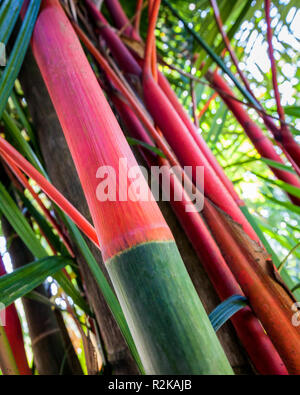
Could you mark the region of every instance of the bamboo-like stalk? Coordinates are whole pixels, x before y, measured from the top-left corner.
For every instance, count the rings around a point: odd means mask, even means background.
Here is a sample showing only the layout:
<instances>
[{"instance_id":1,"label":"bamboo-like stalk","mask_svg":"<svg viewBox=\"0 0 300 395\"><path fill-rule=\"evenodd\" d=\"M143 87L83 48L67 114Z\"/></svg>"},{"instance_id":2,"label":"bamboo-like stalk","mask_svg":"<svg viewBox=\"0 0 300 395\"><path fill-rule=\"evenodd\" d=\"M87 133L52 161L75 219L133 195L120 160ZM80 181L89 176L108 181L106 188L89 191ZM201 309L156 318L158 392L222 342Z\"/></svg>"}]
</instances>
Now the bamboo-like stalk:
<instances>
[{"instance_id":1,"label":"bamboo-like stalk","mask_svg":"<svg viewBox=\"0 0 300 395\"><path fill-rule=\"evenodd\" d=\"M35 27L32 41L33 51L47 86L67 141L82 184L96 229L105 262L134 338L144 366L147 373L210 373L233 374L231 369L185 269L172 235L155 202L150 199L146 201L109 201L99 202L96 193L99 183L96 176L100 166L112 165L117 174L117 191L121 186L121 193L128 193L127 187L119 184L119 159L126 159L129 169L137 165L132 153L104 96L82 50L79 42L57 0L45 0ZM148 187L141 173L137 169L138 174L141 178L141 188L147 192Z\"/></svg>"},{"instance_id":2,"label":"bamboo-like stalk","mask_svg":"<svg viewBox=\"0 0 300 395\"><path fill-rule=\"evenodd\" d=\"M170 203L176 215L199 258L210 278L221 300L224 300L233 295L239 294L243 294L241 289L227 265L216 243L198 212L187 212L186 207L192 207L192 202L182 187L177 178L170 170L169 164L166 160L159 158L152 152L141 147L141 152L149 166L156 165L164 165L164 175L170 182ZM261 374L284 375L288 374L286 368L283 363L272 343L266 334L263 328L248 306L239 312L232 318L232 322L242 343L257 371ZM131 136L150 145L153 144L138 119L130 108L115 90L111 90L109 94L127 128L130 132ZM176 201L173 196L182 196L182 200Z\"/></svg>"},{"instance_id":3,"label":"bamboo-like stalk","mask_svg":"<svg viewBox=\"0 0 300 395\"><path fill-rule=\"evenodd\" d=\"M85 0L87 8L96 24L97 30L101 35L106 42L109 43L109 47L113 54L115 58L125 73L136 75L141 75L141 69L127 48L123 43L119 37L110 26L100 11L96 7L91 0Z\"/></svg>"},{"instance_id":4,"label":"bamboo-like stalk","mask_svg":"<svg viewBox=\"0 0 300 395\"><path fill-rule=\"evenodd\" d=\"M134 22L134 28L137 34L138 36L139 34L140 26L140 22L142 13L143 5L143 0L137 0L136 10L135 14L136 16Z\"/></svg>"},{"instance_id":5,"label":"bamboo-like stalk","mask_svg":"<svg viewBox=\"0 0 300 395\"><path fill-rule=\"evenodd\" d=\"M228 95L233 96L231 89L225 81L219 74L208 72L206 76L235 117L244 129L247 135L255 147L262 157L275 161L279 163L284 163L280 156L276 152L270 140L266 137L262 131L252 120L240 103L230 98ZM300 183L297 177L289 172L275 168L270 167L277 178L299 188L300 187ZM296 197L290 196L290 199L299 206L300 202Z\"/></svg>"},{"instance_id":6,"label":"bamboo-like stalk","mask_svg":"<svg viewBox=\"0 0 300 395\"><path fill-rule=\"evenodd\" d=\"M205 157L211 168L215 173L226 188L232 197L235 202L239 207L244 206L244 202L240 198L235 190L233 185L226 175L224 171L218 162L203 138L196 130L187 113L179 101L174 91L173 91L166 78L162 73L158 73L158 81L159 85L176 111L179 116L191 135L194 139L202 153ZM206 180L208 175L206 173Z\"/></svg>"},{"instance_id":7,"label":"bamboo-like stalk","mask_svg":"<svg viewBox=\"0 0 300 395\"><path fill-rule=\"evenodd\" d=\"M1 331L0 336L0 342L1 346L0 357L1 368L4 374L11 374L32 375L28 363L25 350L22 330L17 311L14 304L12 304L5 309L5 326L0 326ZM5 275L6 271L4 265L1 255L0 256L0 276Z\"/></svg>"},{"instance_id":8,"label":"bamboo-like stalk","mask_svg":"<svg viewBox=\"0 0 300 395\"><path fill-rule=\"evenodd\" d=\"M125 13L118 0L104 0L105 4L109 12L112 17L117 28L121 30L125 26L124 32L127 36L131 37L136 40L140 40L140 36L139 35L136 31L128 22L129 22L127 17Z\"/></svg>"}]
</instances>

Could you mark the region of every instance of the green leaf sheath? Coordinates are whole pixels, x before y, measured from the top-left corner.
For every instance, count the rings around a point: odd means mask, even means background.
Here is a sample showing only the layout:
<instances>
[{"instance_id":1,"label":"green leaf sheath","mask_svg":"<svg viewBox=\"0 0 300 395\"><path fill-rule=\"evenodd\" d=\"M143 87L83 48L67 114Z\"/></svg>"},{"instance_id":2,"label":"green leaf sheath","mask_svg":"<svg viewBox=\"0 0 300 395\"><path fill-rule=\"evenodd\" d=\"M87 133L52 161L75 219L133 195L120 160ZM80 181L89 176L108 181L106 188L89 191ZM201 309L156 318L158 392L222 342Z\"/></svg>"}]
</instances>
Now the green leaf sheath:
<instances>
[{"instance_id":1,"label":"green leaf sheath","mask_svg":"<svg viewBox=\"0 0 300 395\"><path fill-rule=\"evenodd\" d=\"M107 262L107 268L134 339L145 370L147 374L233 374L232 370L185 268L175 243L176 242L151 242L138 245L115 256Z\"/></svg>"},{"instance_id":2,"label":"green leaf sheath","mask_svg":"<svg viewBox=\"0 0 300 395\"><path fill-rule=\"evenodd\" d=\"M233 295L224 301L214 309L212 313L209 314L209 318L213 327L216 332L235 314L240 310L246 306L247 306L247 298L243 296L239 295Z\"/></svg>"}]
</instances>

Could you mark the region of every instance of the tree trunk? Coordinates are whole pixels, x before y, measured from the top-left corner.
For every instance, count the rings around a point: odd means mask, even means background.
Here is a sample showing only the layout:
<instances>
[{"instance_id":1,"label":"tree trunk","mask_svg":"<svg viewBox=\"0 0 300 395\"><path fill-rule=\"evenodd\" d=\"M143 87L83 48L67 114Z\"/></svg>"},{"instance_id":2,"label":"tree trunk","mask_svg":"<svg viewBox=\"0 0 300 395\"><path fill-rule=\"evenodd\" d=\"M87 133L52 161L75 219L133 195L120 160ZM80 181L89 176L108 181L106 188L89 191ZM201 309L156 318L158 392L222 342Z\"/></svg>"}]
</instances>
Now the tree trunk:
<instances>
[{"instance_id":1,"label":"tree trunk","mask_svg":"<svg viewBox=\"0 0 300 395\"><path fill-rule=\"evenodd\" d=\"M71 343L65 326L59 326L56 315L62 313L58 312L54 312L48 305L23 297L22 301L29 330L34 358L35 365L40 375L56 375L61 374L66 375L83 374L79 361ZM34 261L34 258L22 241L16 234L14 230L4 216L1 219L3 233L7 241L9 254L14 268L16 269ZM47 298L47 292L42 284L34 290Z\"/></svg>"},{"instance_id":2,"label":"tree trunk","mask_svg":"<svg viewBox=\"0 0 300 395\"><path fill-rule=\"evenodd\" d=\"M41 148L49 174L54 184L75 206L84 216L90 220L90 216L77 174L52 104L37 67L31 53L28 52L20 75L20 79L38 135ZM95 311L109 359L116 371L125 373L121 366L127 367L128 374L132 365L127 349L99 291L85 262L79 259L79 261L87 291L88 297ZM220 302L204 270L175 216L167 203L161 202L159 204L166 220L172 231L185 264L201 300L207 312L210 313ZM230 324L226 324L218 333L219 338L232 367L236 373L251 374L252 370ZM103 266L101 256L97 249L89 241L88 244L97 260Z\"/></svg>"}]
</instances>

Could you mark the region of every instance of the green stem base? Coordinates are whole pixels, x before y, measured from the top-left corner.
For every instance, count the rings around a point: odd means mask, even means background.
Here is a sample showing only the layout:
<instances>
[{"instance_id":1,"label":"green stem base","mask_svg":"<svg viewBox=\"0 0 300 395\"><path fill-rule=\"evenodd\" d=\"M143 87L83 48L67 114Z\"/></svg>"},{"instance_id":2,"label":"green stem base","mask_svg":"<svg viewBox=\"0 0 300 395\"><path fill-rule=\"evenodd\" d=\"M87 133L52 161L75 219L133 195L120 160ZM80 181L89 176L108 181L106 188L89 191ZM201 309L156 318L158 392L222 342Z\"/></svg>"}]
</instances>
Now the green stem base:
<instances>
[{"instance_id":1,"label":"green stem base","mask_svg":"<svg viewBox=\"0 0 300 395\"><path fill-rule=\"evenodd\" d=\"M187 272L174 241L169 242L151 242L139 245L123 252L112 258L107 263L107 267L142 361L146 374L233 374L232 370Z\"/></svg>"}]
</instances>

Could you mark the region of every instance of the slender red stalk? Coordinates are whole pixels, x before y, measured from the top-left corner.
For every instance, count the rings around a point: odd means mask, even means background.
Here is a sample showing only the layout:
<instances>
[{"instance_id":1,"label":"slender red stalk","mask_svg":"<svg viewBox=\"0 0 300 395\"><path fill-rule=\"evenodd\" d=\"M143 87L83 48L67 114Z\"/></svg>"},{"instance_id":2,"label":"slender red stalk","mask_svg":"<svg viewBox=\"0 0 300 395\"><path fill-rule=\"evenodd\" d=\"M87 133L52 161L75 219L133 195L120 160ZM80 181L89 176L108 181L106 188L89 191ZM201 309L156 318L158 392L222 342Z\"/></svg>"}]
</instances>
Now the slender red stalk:
<instances>
[{"instance_id":1,"label":"slender red stalk","mask_svg":"<svg viewBox=\"0 0 300 395\"><path fill-rule=\"evenodd\" d=\"M285 115L284 110L281 104L280 94L279 91L277 77L277 71L272 42L272 33L270 13L271 0L265 0L265 11L266 15L267 31L268 51L271 64L272 75L272 79L274 92L277 108L278 115L280 120L281 128L280 138L279 142L283 145L285 149L299 168L300 166L300 147L294 139L285 121Z\"/></svg>"},{"instance_id":2,"label":"slender red stalk","mask_svg":"<svg viewBox=\"0 0 300 395\"><path fill-rule=\"evenodd\" d=\"M156 46L155 33L155 29L153 29L151 33L151 37L152 45L146 46L146 50L144 57L145 58L144 63L144 68L147 68L150 73L150 69L151 70L154 80L157 81L157 63ZM158 14L156 14L156 13L160 6L160 0L149 0L148 3L148 16L149 24L150 24L153 17L156 21ZM159 7L156 10L155 7ZM147 40L148 38L150 36L147 36ZM155 28L155 23L154 26Z\"/></svg>"},{"instance_id":3,"label":"slender red stalk","mask_svg":"<svg viewBox=\"0 0 300 395\"><path fill-rule=\"evenodd\" d=\"M13 147L6 141L0 136L0 151L5 161L7 156L13 161L15 165L21 169L26 174L36 182L48 197L60 207L75 223L82 231L83 233L93 241L95 245L99 246L98 239L94 228L62 194L44 177Z\"/></svg>"},{"instance_id":4,"label":"slender red stalk","mask_svg":"<svg viewBox=\"0 0 300 395\"><path fill-rule=\"evenodd\" d=\"M127 17L120 4L118 0L105 0L105 4L109 11L109 12L113 19L115 24L118 29L122 29L126 24L126 27L124 31L125 34L139 41L140 40L140 36L139 35L134 28L130 25Z\"/></svg>"},{"instance_id":5,"label":"slender red stalk","mask_svg":"<svg viewBox=\"0 0 300 395\"><path fill-rule=\"evenodd\" d=\"M155 45L155 33L154 33L160 6L160 0L152 0L154 1L149 1L149 24L148 28L146 45L145 52L143 71L145 73L150 73L151 69L151 59L153 48Z\"/></svg>"},{"instance_id":6,"label":"slender red stalk","mask_svg":"<svg viewBox=\"0 0 300 395\"><path fill-rule=\"evenodd\" d=\"M135 15L136 15L134 23L134 28L137 34L138 36L139 34L140 27L140 23L142 12L143 4L143 0L137 0L137 3Z\"/></svg>"},{"instance_id":7,"label":"slender red stalk","mask_svg":"<svg viewBox=\"0 0 300 395\"><path fill-rule=\"evenodd\" d=\"M12 304L5 309L5 331L13 354L20 374L23 375L30 375L32 374L28 364L24 343L22 330L18 314L15 306L16 305ZM5 268L1 254L0 256L0 277L6 274Z\"/></svg>"},{"instance_id":8,"label":"slender red stalk","mask_svg":"<svg viewBox=\"0 0 300 395\"><path fill-rule=\"evenodd\" d=\"M198 212L188 212L186 208L192 206L192 202L182 187L176 176L170 171L170 167L167 161L156 156L148 150L141 147L141 151L149 166L154 165L163 165L164 173L164 177L170 181L170 203L175 213L192 245L205 268L221 300L224 300L233 295L238 294L243 294L233 275L227 265L215 241L206 227ZM255 367L260 374L286 375L287 371L275 348L268 337L265 333L263 328L248 306L238 313L232 318L232 322L242 343L249 355ZM119 113L131 135L137 139L143 141L149 145L153 145L147 134L138 119L133 112L120 97L116 92L112 91L110 95ZM182 196L182 200L176 201L173 196Z\"/></svg>"},{"instance_id":9,"label":"slender red stalk","mask_svg":"<svg viewBox=\"0 0 300 395\"><path fill-rule=\"evenodd\" d=\"M211 103L218 95L218 93L213 93L209 99L205 103L203 107L199 113L198 116L198 120L200 120L204 114L208 109Z\"/></svg>"},{"instance_id":10,"label":"slender red stalk","mask_svg":"<svg viewBox=\"0 0 300 395\"><path fill-rule=\"evenodd\" d=\"M10 158L9 156L3 155L6 161L10 166L11 169L19 180L25 189L29 189L28 190L39 206L50 223L57 232L65 246L70 255L74 258L74 253L69 243L57 222L50 212L46 207L38 195L31 186L26 178Z\"/></svg>"},{"instance_id":11,"label":"slender red stalk","mask_svg":"<svg viewBox=\"0 0 300 395\"><path fill-rule=\"evenodd\" d=\"M143 87L145 104L166 139L174 151L182 166L192 166L193 175L193 179L197 184L197 177L196 172L197 166L204 166L205 170L205 194L218 206L224 211L228 213L234 220L242 225L246 233L254 240L258 241L257 236L248 222L234 201L231 195L220 180L201 151L180 117L174 109L168 99L160 88L155 82L146 67L143 74ZM153 44L150 33L146 46L146 54L147 52L147 47L152 47ZM152 20L148 32L151 33L155 27L155 25ZM196 135L194 124L193 130Z\"/></svg>"},{"instance_id":12,"label":"slender red stalk","mask_svg":"<svg viewBox=\"0 0 300 395\"><path fill-rule=\"evenodd\" d=\"M101 35L107 43L111 51L118 63L124 71L129 74L137 75L141 75L141 69L133 57L130 52L119 37L109 25L104 17L100 11L96 7L91 0L85 0L88 10L93 18L96 24L97 28Z\"/></svg>"},{"instance_id":13,"label":"slender red stalk","mask_svg":"<svg viewBox=\"0 0 300 395\"><path fill-rule=\"evenodd\" d=\"M133 94L125 87L123 83L120 79L112 69L104 57L100 53L88 38L79 27L77 24L73 23L74 30L75 30L78 36L95 59L109 78L111 83L119 90L135 112L151 135L153 139L171 163L174 166L178 165L178 162L174 155L159 133L155 128L147 115L141 105Z\"/></svg>"},{"instance_id":14,"label":"slender red stalk","mask_svg":"<svg viewBox=\"0 0 300 395\"><path fill-rule=\"evenodd\" d=\"M241 70L239 66L239 62L231 46L230 41L227 36L226 32L225 32L221 17L218 6L217 1L218 0L210 0L214 13L215 18L220 32L223 40L227 49L239 75L248 91L252 95L254 99L255 97L252 92L250 85L247 79Z\"/></svg>"},{"instance_id":15,"label":"slender red stalk","mask_svg":"<svg viewBox=\"0 0 300 395\"><path fill-rule=\"evenodd\" d=\"M276 152L270 140L266 137L262 131L252 120L244 109L241 104L227 96L227 94L231 96L234 95L225 80L218 74L209 72L206 76L236 118L243 128L255 147L262 157L273 160L279 163L284 163L280 156ZM299 188L300 187L300 183L297 177L289 172L271 167L271 169L277 178ZM290 199L299 206L300 202L297 198L290 196Z\"/></svg>"},{"instance_id":16,"label":"slender red stalk","mask_svg":"<svg viewBox=\"0 0 300 395\"><path fill-rule=\"evenodd\" d=\"M267 28L268 51L271 64L272 78L272 80L274 92L277 108L278 115L280 120L281 126L283 128L285 124L285 114L283 108L281 104L280 96L277 79L277 72L276 61L275 61L273 48L272 41L272 33L270 13L271 1L269 0L265 0L265 9Z\"/></svg>"},{"instance_id":17,"label":"slender red stalk","mask_svg":"<svg viewBox=\"0 0 300 395\"><path fill-rule=\"evenodd\" d=\"M199 121L196 113L197 107L197 101L195 91L195 85L193 80L191 80L190 83L190 88L192 104L192 108L193 114L194 124L197 129L199 129Z\"/></svg>"},{"instance_id":18,"label":"slender red stalk","mask_svg":"<svg viewBox=\"0 0 300 395\"><path fill-rule=\"evenodd\" d=\"M223 169L218 162L203 138L197 131L194 126L185 110L179 101L175 93L170 86L165 76L161 73L158 73L158 79L159 85L167 97L191 135L194 139L202 153L205 157L210 166L231 195L235 202L239 206L243 206L244 202L240 199L232 183L228 178L225 173ZM208 178L209 174L206 173L205 177Z\"/></svg>"}]
</instances>

